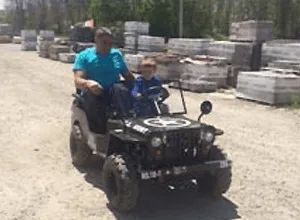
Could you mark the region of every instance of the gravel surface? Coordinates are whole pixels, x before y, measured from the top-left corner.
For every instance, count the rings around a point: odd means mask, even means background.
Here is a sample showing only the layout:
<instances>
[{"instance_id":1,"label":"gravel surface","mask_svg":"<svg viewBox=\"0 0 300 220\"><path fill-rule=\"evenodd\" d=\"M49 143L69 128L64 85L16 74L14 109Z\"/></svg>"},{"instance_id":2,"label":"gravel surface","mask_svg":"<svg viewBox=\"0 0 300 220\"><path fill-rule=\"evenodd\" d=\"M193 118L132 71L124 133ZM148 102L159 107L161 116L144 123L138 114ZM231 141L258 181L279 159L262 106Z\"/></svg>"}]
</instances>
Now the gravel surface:
<instances>
[{"instance_id":1,"label":"gravel surface","mask_svg":"<svg viewBox=\"0 0 300 220\"><path fill-rule=\"evenodd\" d=\"M150 184L143 186L141 201L136 211L129 214L120 214L107 208L107 200L101 186L101 164L96 160L89 168L78 170L71 163L68 146L68 140L70 124L70 105L72 101L71 94L75 88L72 81L71 65L45 59L39 58L35 52L22 52L19 45L0 45L0 75L2 80L0 86L0 192L0 220L34 220L55 219L68 220L75 219L120 220L155 219L164 220L197 219L207 220L212 219L281 219L298 219L300 214L300 111L271 107L236 99L229 93L221 93L201 94L185 93L190 117L197 118L201 101L208 99L214 103L214 112L202 120L225 130L225 135L219 138L218 142L231 156L234 163L232 187L222 199L216 201L198 193L192 188L170 190L166 187Z\"/></svg>"}]
</instances>

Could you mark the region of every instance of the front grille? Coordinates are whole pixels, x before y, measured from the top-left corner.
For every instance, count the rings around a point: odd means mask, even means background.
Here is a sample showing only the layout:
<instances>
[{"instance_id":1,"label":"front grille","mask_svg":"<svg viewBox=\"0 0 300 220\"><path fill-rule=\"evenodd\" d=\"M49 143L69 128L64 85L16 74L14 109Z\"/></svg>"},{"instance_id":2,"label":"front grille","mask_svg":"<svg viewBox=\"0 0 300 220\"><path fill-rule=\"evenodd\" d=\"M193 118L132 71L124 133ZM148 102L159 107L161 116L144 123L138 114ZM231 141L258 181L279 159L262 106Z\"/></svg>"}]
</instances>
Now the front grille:
<instances>
[{"instance_id":1,"label":"front grille","mask_svg":"<svg viewBox=\"0 0 300 220\"><path fill-rule=\"evenodd\" d=\"M171 162L176 163L185 162L193 160L199 156L200 151L199 147L200 131L198 130L188 130L184 131L173 131L168 133L167 136L167 145L166 143L164 154L165 152L165 159Z\"/></svg>"}]
</instances>

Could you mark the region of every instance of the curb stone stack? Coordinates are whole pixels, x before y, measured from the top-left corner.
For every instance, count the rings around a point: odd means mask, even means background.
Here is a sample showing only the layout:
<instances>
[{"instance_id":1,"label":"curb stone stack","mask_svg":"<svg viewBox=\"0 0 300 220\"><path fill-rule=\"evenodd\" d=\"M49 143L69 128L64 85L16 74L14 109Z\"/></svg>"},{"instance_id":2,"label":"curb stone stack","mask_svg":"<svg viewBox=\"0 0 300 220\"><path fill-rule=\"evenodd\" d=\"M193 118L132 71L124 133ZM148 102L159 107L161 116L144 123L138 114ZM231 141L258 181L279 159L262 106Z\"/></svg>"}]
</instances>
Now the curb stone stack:
<instances>
[{"instance_id":1,"label":"curb stone stack","mask_svg":"<svg viewBox=\"0 0 300 220\"><path fill-rule=\"evenodd\" d=\"M210 43L214 41L211 39L200 39L182 38L170 38L168 44L168 52L175 54L184 55L206 55L210 44Z\"/></svg>"},{"instance_id":2,"label":"curb stone stack","mask_svg":"<svg viewBox=\"0 0 300 220\"><path fill-rule=\"evenodd\" d=\"M59 54L62 53L70 53L70 49L69 46L59 45L51 45L49 48L49 55L50 59L55 60L59 60Z\"/></svg>"},{"instance_id":3,"label":"curb stone stack","mask_svg":"<svg viewBox=\"0 0 300 220\"><path fill-rule=\"evenodd\" d=\"M55 36L54 31L48 30L42 30L39 35L38 38L37 45L38 43L37 49L39 56L44 58L48 58L49 56L49 48L54 42L54 40Z\"/></svg>"},{"instance_id":4,"label":"curb stone stack","mask_svg":"<svg viewBox=\"0 0 300 220\"><path fill-rule=\"evenodd\" d=\"M37 43L37 34L35 30L22 30L21 33L22 40L21 45L21 50L26 51L36 51Z\"/></svg>"},{"instance_id":5,"label":"curb stone stack","mask_svg":"<svg viewBox=\"0 0 300 220\"><path fill-rule=\"evenodd\" d=\"M9 24L0 24L0 43L11 43L12 41L12 37L11 39L12 33L12 26Z\"/></svg>"},{"instance_id":6,"label":"curb stone stack","mask_svg":"<svg viewBox=\"0 0 300 220\"><path fill-rule=\"evenodd\" d=\"M238 79L238 85L236 95L239 98L247 99L269 104L276 105L289 104L294 97L300 97L300 77L294 74L285 73L287 74L278 73L268 70L264 71L254 72L241 72Z\"/></svg>"},{"instance_id":7,"label":"curb stone stack","mask_svg":"<svg viewBox=\"0 0 300 220\"><path fill-rule=\"evenodd\" d=\"M124 57L126 62L128 66L128 69L131 71L137 72L138 70L139 65L144 58L144 56L139 54L125 54L125 56Z\"/></svg>"},{"instance_id":8,"label":"curb stone stack","mask_svg":"<svg viewBox=\"0 0 300 220\"><path fill-rule=\"evenodd\" d=\"M131 21L127 21L126 23L125 21L124 28L125 32L124 33L124 37L125 43L124 48L130 51L132 51L128 53L137 53L138 47L138 41L139 35L148 35L149 33L149 23L147 22Z\"/></svg>"}]
</instances>

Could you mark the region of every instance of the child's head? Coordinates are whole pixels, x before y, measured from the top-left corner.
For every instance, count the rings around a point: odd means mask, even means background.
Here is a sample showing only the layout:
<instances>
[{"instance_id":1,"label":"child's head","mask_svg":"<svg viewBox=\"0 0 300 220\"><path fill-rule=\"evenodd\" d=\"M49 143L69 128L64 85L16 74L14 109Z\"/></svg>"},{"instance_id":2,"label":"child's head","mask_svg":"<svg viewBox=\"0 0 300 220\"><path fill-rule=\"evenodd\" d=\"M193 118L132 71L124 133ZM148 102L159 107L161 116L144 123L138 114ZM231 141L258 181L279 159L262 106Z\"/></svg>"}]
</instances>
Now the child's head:
<instances>
[{"instance_id":1,"label":"child's head","mask_svg":"<svg viewBox=\"0 0 300 220\"><path fill-rule=\"evenodd\" d=\"M153 77L156 71L157 67L157 65L154 59L148 58L146 58L142 60L139 66L139 71L144 79L149 80Z\"/></svg>"}]
</instances>

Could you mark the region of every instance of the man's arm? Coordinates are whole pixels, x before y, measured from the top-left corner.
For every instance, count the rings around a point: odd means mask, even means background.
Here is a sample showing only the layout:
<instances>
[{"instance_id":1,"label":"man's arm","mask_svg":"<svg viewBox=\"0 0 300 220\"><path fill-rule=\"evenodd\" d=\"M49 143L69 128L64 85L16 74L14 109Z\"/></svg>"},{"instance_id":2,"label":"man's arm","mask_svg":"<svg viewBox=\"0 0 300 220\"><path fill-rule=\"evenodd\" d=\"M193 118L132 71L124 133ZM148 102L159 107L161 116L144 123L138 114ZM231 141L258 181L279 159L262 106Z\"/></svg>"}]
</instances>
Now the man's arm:
<instances>
[{"instance_id":1,"label":"man's arm","mask_svg":"<svg viewBox=\"0 0 300 220\"><path fill-rule=\"evenodd\" d=\"M95 94L96 95L100 95L103 89L101 85L95 81L91 80L87 80L86 78L86 74L82 71L80 70L78 70L74 72L74 79L75 87L82 90L88 90Z\"/></svg>"}]
</instances>

